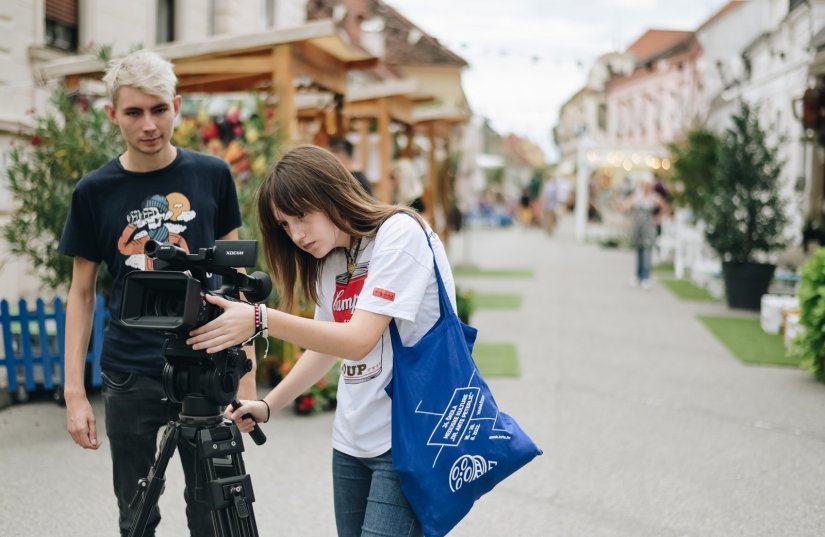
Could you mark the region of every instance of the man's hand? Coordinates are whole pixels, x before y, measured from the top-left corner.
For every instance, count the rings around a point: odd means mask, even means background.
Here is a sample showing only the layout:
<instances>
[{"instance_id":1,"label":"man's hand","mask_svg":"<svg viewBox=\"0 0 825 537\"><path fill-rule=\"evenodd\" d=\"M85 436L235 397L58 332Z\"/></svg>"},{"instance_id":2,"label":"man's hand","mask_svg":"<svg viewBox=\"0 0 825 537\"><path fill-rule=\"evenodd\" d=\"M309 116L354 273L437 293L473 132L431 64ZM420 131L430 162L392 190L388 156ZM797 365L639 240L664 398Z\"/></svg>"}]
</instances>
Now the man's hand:
<instances>
[{"instance_id":1,"label":"man's hand","mask_svg":"<svg viewBox=\"0 0 825 537\"><path fill-rule=\"evenodd\" d=\"M97 449L101 446L97 436L96 423L93 410L87 398L85 397L80 397L72 401L67 399L66 403L67 407L67 429L75 442L82 447L88 449Z\"/></svg>"}]
</instances>

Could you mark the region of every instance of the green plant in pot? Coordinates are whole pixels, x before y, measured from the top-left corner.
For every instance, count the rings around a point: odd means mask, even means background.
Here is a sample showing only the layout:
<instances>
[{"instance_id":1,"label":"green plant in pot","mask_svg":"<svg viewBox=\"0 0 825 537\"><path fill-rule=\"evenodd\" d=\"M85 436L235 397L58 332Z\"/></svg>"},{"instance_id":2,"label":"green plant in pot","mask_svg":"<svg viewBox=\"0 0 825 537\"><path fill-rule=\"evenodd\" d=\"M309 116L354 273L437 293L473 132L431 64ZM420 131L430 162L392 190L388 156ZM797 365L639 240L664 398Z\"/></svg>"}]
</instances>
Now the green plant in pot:
<instances>
[{"instance_id":1,"label":"green plant in pot","mask_svg":"<svg viewBox=\"0 0 825 537\"><path fill-rule=\"evenodd\" d=\"M698 218L712 194L714 185L712 171L717 168L720 139L715 133L704 127L698 127L687 132L684 139L668 145L673 164L672 181L674 187L672 191L673 197L671 204L676 207L686 207L690 209L694 219Z\"/></svg>"},{"instance_id":2,"label":"green plant in pot","mask_svg":"<svg viewBox=\"0 0 825 537\"><path fill-rule=\"evenodd\" d=\"M786 231L788 220L779 182L783 163L778 157L778 149L766 141L766 133L759 124L755 111L743 101L738 111L732 117L732 126L722 135L710 194L700 214L706 225L705 236L709 245L719 256L722 262L728 304L731 308L759 310L761 297L767 290L774 273L775 265L763 262L772 254L786 247L791 240Z\"/></svg>"}]
</instances>

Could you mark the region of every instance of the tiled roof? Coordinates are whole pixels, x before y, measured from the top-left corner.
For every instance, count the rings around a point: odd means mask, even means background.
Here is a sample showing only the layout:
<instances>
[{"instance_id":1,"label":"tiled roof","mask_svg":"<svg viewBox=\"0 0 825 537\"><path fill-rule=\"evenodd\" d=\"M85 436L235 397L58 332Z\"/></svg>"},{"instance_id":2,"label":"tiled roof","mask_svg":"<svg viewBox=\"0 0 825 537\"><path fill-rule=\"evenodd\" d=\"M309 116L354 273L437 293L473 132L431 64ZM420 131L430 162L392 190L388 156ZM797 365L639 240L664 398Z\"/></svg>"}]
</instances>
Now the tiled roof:
<instances>
[{"instance_id":1,"label":"tiled roof","mask_svg":"<svg viewBox=\"0 0 825 537\"><path fill-rule=\"evenodd\" d=\"M308 0L307 5L307 19L311 20L335 17L336 9L344 9L348 14L344 20L338 23L345 31L354 43L360 45L361 35L360 23L375 16L382 18L384 23L385 49L384 63L392 70L394 66L428 66L437 65L463 67L468 66L468 62L450 50L435 38L425 32L390 6L380 0Z\"/></svg>"},{"instance_id":2,"label":"tiled roof","mask_svg":"<svg viewBox=\"0 0 825 537\"><path fill-rule=\"evenodd\" d=\"M530 141L514 134L509 134L501 138L501 142L502 148L511 161L534 168L539 168L545 165L545 157L543 151L536 145Z\"/></svg>"},{"instance_id":3,"label":"tiled roof","mask_svg":"<svg viewBox=\"0 0 825 537\"><path fill-rule=\"evenodd\" d=\"M386 44L385 61L391 65L439 65L463 67L468 65L467 61L442 44L436 39L419 28L390 6L378 0L376 7L377 13L385 19Z\"/></svg>"},{"instance_id":4,"label":"tiled roof","mask_svg":"<svg viewBox=\"0 0 825 537\"><path fill-rule=\"evenodd\" d=\"M691 37L694 32L688 31L652 29L646 31L644 34L628 47L627 51L634 55L637 59L639 63L644 63L651 58L658 56L662 53Z\"/></svg>"}]
</instances>

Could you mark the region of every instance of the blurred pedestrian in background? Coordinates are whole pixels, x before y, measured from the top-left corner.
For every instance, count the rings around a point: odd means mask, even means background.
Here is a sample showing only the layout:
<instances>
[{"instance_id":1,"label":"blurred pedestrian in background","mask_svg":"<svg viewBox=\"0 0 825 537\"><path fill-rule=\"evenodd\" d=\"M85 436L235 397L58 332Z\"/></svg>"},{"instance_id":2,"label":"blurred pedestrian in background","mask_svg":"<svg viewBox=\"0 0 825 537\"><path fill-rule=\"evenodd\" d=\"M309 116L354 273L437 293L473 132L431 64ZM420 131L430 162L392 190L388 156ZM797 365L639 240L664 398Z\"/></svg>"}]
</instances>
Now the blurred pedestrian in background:
<instances>
[{"instance_id":1,"label":"blurred pedestrian in background","mask_svg":"<svg viewBox=\"0 0 825 537\"><path fill-rule=\"evenodd\" d=\"M342 137L334 137L329 142L329 150L333 153L358 181L364 189L369 195L373 195L370 181L362 170L358 169L353 159L354 150L353 145L350 141Z\"/></svg>"},{"instance_id":2,"label":"blurred pedestrian in background","mask_svg":"<svg viewBox=\"0 0 825 537\"><path fill-rule=\"evenodd\" d=\"M540 226L542 221L542 216L543 210L541 197L541 193L545 182L543 172L537 169L534 172L528 185L529 190L530 208L530 224L534 226Z\"/></svg>"},{"instance_id":3,"label":"blurred pedestrian in background","mask_svg":"<svg viewBox=\"0 0 825 537\"><path fill-rule=\"evenodd\" d=\"M650 279L652 264L652 253L657 237L657 226L663 216L667 214L668 208L666 202L654 189L653 178L647 175L640 179L633 193L623 200L620 205L622 211L629 212L631 219L631 228L630 235L631 243L636 250L636 273L631 284L646 289L650 289Z\"/></svg>"},{"instance_id":4,"label":"blurred pedestrian in background","mask_svg":"<svg viewBox=\"0 0 825 537\"><path fill-rule=\"evenodd\" d=\"M573 210L574 206L573 187L569 178L565 177L560 177L556 179L557 185L557 215L562 216L568 212Z\"/></svg>"},{"instance_id":5,"label":"blurred pedestrian in background","mask_svg":"<svg viewBox=\"0 0 825 537\"><path fill-rule=\"evenodd\" d=\"M395 186L395 197L396 203L409 206L415 209L420 213L424 212L426 208L423 199L424 189L424 185L421 174L410 157L402 155L394 161L391 172L391 177Z\"/></svg>"},{"instance_id":6,"label":"blurred pedestrian in background","mask_svg":"<svg viewBox=\"0 0 825 537\"><path fill-rule=\"evenodd\" d=\"M545 232L551 235L554 233L557 221L558 191L558 186L555 178L550 178L544 182L542 189L540 198L542 207L542 221Z\"/></svg>"},{"instance_id":7,"label":"blurred pedestrian in background","mask_svg":"<svg viewBox=\"0 0 825 537\"><path fill-rule=\"evenodd\" d=\"M526 227L530 226L532 219L530 191L529 187L525 186L522 190L519 200L519 208L518 217L521 224Z\"/></svg>"},{"instance_id":8,"label":"blurred pedestrian in background","mask_svg":"<svg viewBox=\"0 0 825 537\"><path fill-rule=\"evenodd\" d=\"M655 177L653 189L655 193L661 197L665 204L669 205L670 199L670 194L665 185L659 177ZM657 222L656 226L657 230L657 237L662 234L662 219L660 216L660 209L657 209L656 213L657 217Z\"/></svg>"}]
</instances>

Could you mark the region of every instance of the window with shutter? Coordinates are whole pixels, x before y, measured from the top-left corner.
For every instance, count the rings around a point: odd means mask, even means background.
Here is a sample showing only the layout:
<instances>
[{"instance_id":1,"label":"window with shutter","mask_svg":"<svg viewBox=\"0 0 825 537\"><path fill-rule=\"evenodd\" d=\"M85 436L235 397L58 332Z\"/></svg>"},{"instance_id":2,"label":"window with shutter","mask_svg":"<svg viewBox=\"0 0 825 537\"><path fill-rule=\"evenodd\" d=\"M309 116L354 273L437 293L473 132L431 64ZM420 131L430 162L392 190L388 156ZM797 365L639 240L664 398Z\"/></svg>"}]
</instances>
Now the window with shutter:
<instances>
[{"instance_id":1,"label":"window with shutter","mask_svg":"<svg viewBox=\"0 0 825 537\"><path fill-rule=\"evenodd\" d=\"M67 51L77 51L78 47L78 0L45 0L45 45Z\"/></svg>"}]
</instances>

